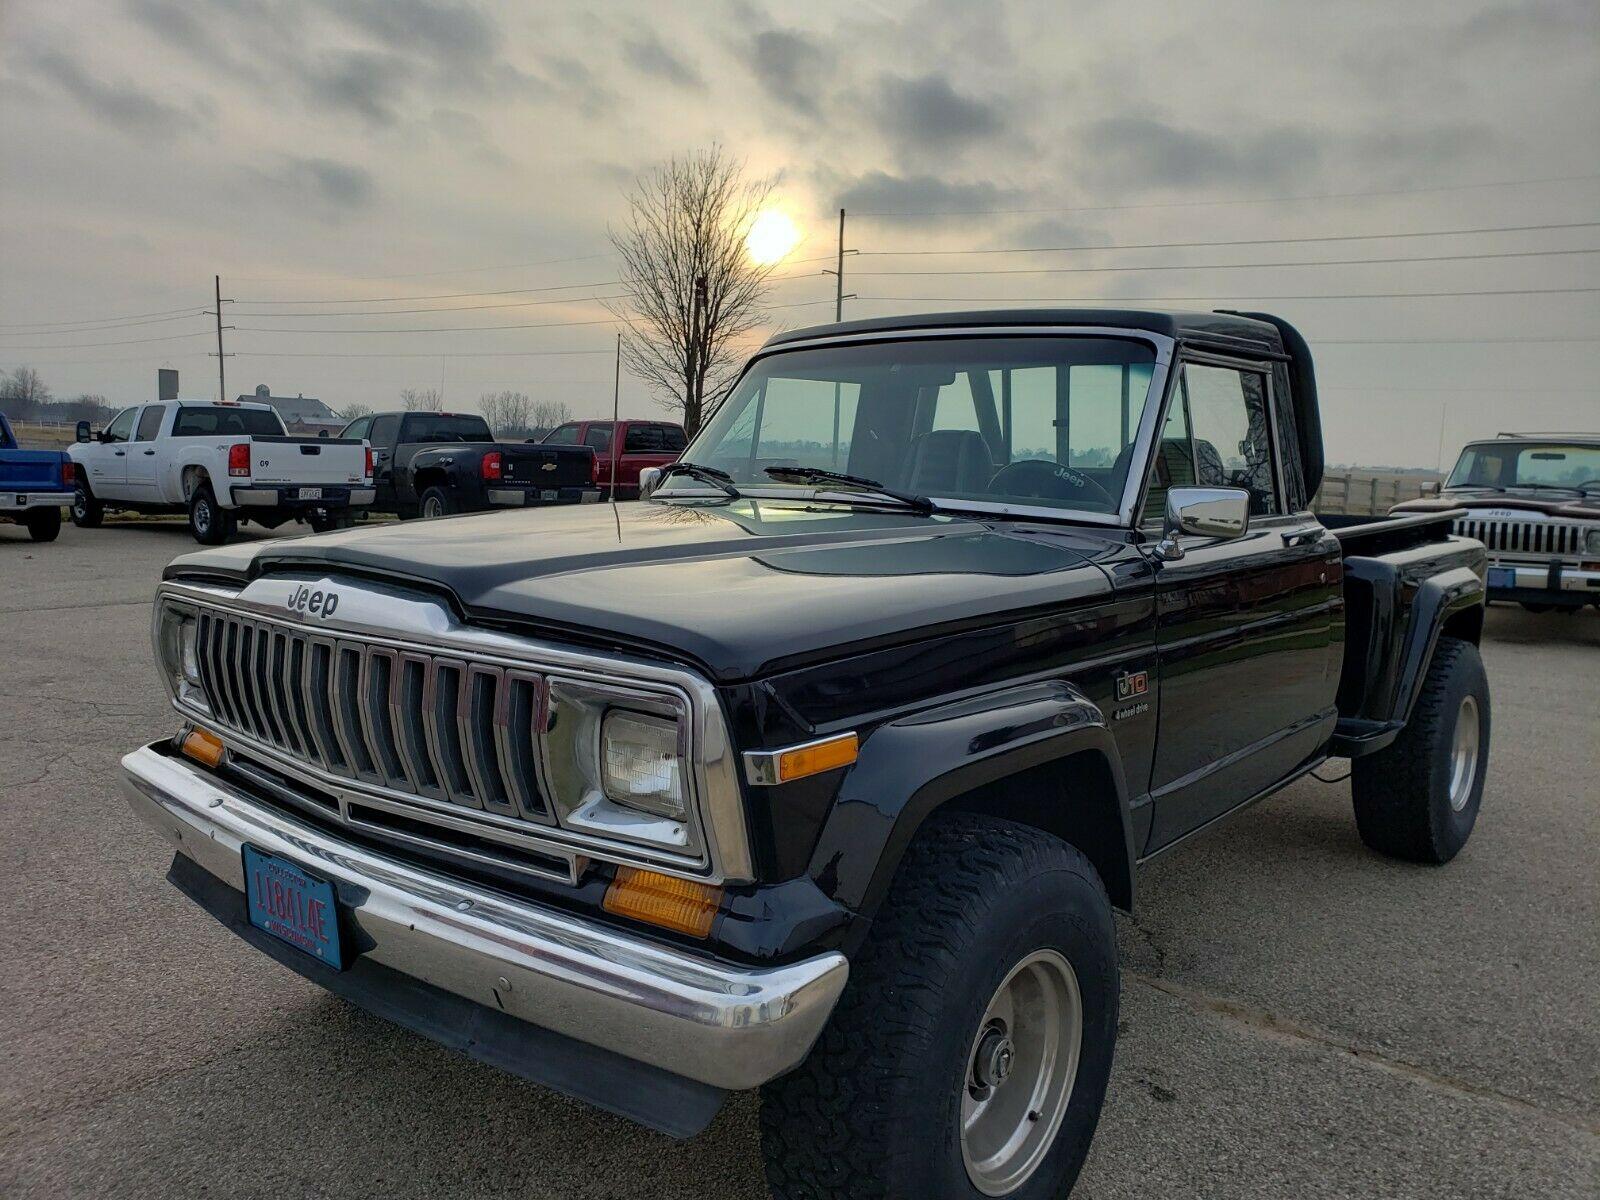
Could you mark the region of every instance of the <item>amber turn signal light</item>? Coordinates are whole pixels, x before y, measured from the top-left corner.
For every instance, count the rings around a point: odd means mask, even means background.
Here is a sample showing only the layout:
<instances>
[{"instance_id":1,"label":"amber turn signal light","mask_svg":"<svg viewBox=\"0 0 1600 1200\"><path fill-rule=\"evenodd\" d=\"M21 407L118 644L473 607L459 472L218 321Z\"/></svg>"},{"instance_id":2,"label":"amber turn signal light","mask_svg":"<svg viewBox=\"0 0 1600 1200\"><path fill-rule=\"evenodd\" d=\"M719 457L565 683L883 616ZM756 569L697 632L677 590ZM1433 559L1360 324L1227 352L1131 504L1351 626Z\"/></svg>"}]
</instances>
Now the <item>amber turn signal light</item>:
<instances>
[{"instance_id":1,"label":"amber turn signal light","mask_svg":"<svg viewBox=\"0 0 1600 1200\"><path fill-rule=\"evenodd\" d=\"M208 767L216 768L221 762L224 754L224 746L220 738L206 730L196 728L188 733L183 740L181 746L182 753Z\"/></svg>"},{"instance_id":2,"label":"amber turn signal light","mask_svg":"<svg viewBox=\"0 0 1600 1200\"><path fill-rule=\"evenodd\" d=\"M784 783L852 764L857 760L859 748L857 735L854 732L783 752L778 756L776 766L777 782Z\"/></svg>"},{"instance_id":3,"label":"amber turn signal light","mask_svg":"<svg viewBox=\"0 0 1600 1200\"><path fill-rule=\"evenodd\" d=\"M602 901L605 911L701 938L708 936L722 896L721 887L678 878L649 870L620 866Z\"/></svg>"}]
</instances>

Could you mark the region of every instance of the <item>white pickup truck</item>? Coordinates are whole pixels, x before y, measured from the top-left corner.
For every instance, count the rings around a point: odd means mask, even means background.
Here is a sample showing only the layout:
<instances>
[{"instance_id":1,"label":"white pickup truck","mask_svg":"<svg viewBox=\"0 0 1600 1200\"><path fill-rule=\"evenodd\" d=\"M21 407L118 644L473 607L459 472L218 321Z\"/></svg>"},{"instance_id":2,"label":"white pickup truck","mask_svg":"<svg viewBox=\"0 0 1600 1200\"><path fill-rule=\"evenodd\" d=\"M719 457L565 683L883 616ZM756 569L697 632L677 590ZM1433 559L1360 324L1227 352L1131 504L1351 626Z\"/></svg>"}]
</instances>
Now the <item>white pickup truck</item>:
<instances>
[{"instance_id":1,"label":"white pickup truck","mask_svg":"<svg viewBox=\"0 0 1600 1200\"><path fill-rule=\"evenodd\" d=\"M204 545L225 542L241 520L273 528L290 520L303 521L319 532L347 524L354 510L370 505L374 498L372 452L361 439L289 436L277 412L265 404L200 400L172 400L124 409L103 430L93 434L87 421L77 424L77 443L68 451L76 467L76 488L70 516L79 527L98 526L107 508L146 512L187 512L192 535Z\"/></svg>"}]
</instances>

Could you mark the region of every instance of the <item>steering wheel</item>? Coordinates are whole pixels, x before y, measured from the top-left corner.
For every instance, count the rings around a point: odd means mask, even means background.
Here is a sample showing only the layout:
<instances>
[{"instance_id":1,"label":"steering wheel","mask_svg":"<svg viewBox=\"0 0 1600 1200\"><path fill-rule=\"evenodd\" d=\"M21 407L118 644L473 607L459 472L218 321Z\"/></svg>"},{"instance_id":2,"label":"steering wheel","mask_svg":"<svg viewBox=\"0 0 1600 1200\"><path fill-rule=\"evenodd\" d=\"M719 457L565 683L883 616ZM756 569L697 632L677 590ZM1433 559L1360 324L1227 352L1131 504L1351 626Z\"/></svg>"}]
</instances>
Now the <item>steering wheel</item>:
<instances>
[{"instance_id":1,"label":"steering wheel","mask_svg":"<svg viewBox=\"0 0 1600 1200\"><path fill-rule=\"evenodd\" d=\"M1075 501L1094 507L1103 507L1114 510L1115 504L1110 495L1089 476L1072 467L1045 460L1021 460L1001 468L991 479L988 491L1006 497L1028 497Z\"/></svg>"}]
</instances>

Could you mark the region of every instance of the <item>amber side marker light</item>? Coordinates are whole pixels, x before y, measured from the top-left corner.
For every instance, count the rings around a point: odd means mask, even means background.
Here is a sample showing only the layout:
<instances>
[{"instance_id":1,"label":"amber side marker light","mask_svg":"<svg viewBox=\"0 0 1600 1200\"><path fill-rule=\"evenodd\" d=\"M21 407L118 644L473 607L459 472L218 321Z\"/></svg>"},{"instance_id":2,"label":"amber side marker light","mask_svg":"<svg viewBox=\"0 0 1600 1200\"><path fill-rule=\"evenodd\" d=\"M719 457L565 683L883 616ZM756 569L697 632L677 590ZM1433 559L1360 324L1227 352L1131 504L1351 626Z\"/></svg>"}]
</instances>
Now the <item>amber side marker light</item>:
<instances>
[{"instance_id":1,"label":"amber side marker light","mask_svg":"<svg viewBox=\"0 0 1600 1200\"><path fill-rule=\"evenodd\" d=\"M701 938L709 935L722 895L722 888L634 867L620 866L602 901L605 911Z\"/></svg>"},{"instance_id":2,"label":"amber side marker light","mask_svg":"<svg viewBox=\"0 0 1600 1200\"><path fill-rule=\"evenodd\" d=\"M224 755L224 745L216 735L202 729L194 729L184 737L181 748L183 754L209 767L216 768L221 762Z\"/></svg>"},{"instance_id":3,"label":"amber side marker light","mask_svg":"<svg viewBox=\"0 0 1600 1200\"><path fill-rule=\"evenodd\" d=\"M857 736L854 732L780 753L776 761L776 776L779 783L789 782L852 764L857 760L859 748Z\"/></svg>"}]
</instances>

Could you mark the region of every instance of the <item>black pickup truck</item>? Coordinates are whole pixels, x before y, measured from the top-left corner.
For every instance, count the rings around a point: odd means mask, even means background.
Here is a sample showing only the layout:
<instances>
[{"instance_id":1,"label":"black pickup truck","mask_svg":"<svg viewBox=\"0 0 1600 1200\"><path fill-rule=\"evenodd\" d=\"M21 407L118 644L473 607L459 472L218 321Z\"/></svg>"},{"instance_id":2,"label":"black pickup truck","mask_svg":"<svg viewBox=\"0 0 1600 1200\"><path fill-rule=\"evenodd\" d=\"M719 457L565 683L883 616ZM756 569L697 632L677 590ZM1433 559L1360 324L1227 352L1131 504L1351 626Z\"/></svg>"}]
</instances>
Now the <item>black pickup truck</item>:
<instances>
[{"instance_id":1,"label":"black pickup truck","mask_svg":"<svg viewBox=\"0 0 1600 1200\"><path fill-rule=\"evenodd\" d=\"M1119 971L1112 910L1134 907L1137 868L1337 756L1351 758L1355 829L1378 852L1422 865L1448 862L1478 819L1489 746L1490 698L1477 647L1483 622L1485 550L1435 512L1329 533L1308 509L1324 463L1311 358L1298 332L1267 315L1033 309L860 321L786 333L762 347L715 415L642 504L352 531L194 553L169 566L155 604L155 640L178 731L122 760L129 802L173 844L172 883L259 950L345 998L483 1060L678 1136L703 1130L730 1089L762 1088L760 1137L777 1196L1059 1197L1071 1188L1097 1126L1118 1032Z\"/></svg>"},{"instance_id":2,"label":"black pickup truck","mask_svg":"<svg viewBox=\"0 0 1600 1200\"><path fill-rule=\"evenodd\" d=\"M343 438L366 438L375 453L376 510L397 513L401 518L434 517L506 507L524 507L597 502L601 497L594 451L587 446L548 446L531 442L497 442L486 420L480 415L417 411L380 412L356 419L340 433Z\"/></svg>"}]
</instances>

